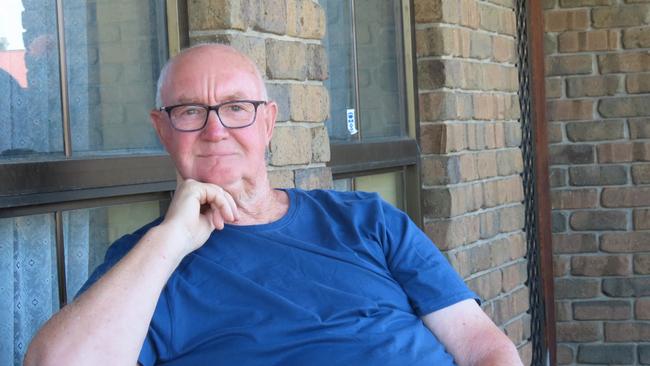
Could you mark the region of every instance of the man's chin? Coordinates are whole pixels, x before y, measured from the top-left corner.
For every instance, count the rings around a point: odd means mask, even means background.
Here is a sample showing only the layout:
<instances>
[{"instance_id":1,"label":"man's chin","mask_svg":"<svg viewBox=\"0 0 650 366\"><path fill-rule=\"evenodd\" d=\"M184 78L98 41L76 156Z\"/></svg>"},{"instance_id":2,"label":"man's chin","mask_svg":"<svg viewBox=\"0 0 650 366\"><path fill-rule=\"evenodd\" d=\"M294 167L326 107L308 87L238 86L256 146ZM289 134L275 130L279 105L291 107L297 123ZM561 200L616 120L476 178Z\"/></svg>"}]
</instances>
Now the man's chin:
<instances>
[{"instance_id":1,"label":"man's chin","mask_svg":"<svg viewBox=\"0 0 650 366\"><path fill-rule=\"evenodd\" d=\"M240 179L240 178L231 172L211 172L209 173L197 174L195 180L206 183L214 184L219 186L223 188L235 186Z\"/></svg>"}]
</instances>

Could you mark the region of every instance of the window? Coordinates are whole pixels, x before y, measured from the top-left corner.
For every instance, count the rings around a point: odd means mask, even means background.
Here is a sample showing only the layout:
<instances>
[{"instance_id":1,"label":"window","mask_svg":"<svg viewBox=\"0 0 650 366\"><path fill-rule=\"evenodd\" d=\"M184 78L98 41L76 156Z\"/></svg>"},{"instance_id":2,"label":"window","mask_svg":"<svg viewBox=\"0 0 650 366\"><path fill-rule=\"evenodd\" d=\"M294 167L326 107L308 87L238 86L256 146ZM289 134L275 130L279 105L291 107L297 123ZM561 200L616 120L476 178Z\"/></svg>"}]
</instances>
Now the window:
<instances>
[{"instance_id":1,"label":"window","mask_svg":"<svg viewBox=\"0 0 650 366\"><path fill-rule=\"evenodd\" d=\"M376 191L393 204L407 211L416 222L420 222L419 213L419 182L417 168L419 152L416 141L415 108L410 20L411 15L409 1L393 0L328 0L321 2L326 12L328 32L324 41L329 61L329 78L326 85L330 93L330 116L326 123L331 142L332 158L330 163L334 176L336 189L352 189Z\"/></svg>"},{"instance_id":2,"label":"window","mask_svg":"<svg viewBox=\"0 0 650 366\"><path fill-rule=\"evenodd\" d=\"M384 200L396 207L402 210L406 210L404 195L404 177L402 171L392 171L385 173L365 175L344 179L346 178L334 180L334 189L344 191L358 190L361 191L373 191L379 193Z\"/></svg>"},{"instance_id":3,"label":"window","mask_svg":"<svg viewBox=\"0 0 650 366\"><path fill-rule=\"evenodd\" d=\"M3 98L3 128L0 134L0 152L5 160L34 159L47 155L52 157L96 155L123 152L135 149L159 153L162 149L148 121L148 112L153 103L156 74L167 57L164 16L164 10L154 1L143 2L128 1L118 6L105 1L96 2L87 0L65 1L62 33L58 32L55 2L9 0L11 12L2 13L3 23L13 25L4 35L5 49L0 57L11 59L4 62L2 89L9 92L9 98ZM59 54L62 39L65 45L64 55Z\"/></svg>"},{"instance_id":4,"label":"window","mask_svg":"<svg viewBox=\"0 0 650 366\"><path fill-rule=\"evenodd\" d=\"M183 41L179 14L184 12L185 2L174 0L122 0L118 5L110 1L83 0L50 1L46 0L4 0L0 17L0 176L0 327L0 365L20 364L33 334L52 313L71 300L88 276L103 259L107 246L120 235L143 225L161 215L169 201L169 191L175 187L174 169L151 128L148 113L154 105L156 79L162 65L171 53L178 51Z\"/></svg>"},{"instance_id":5,"label":"window","mask_svg":"<svg viewBox=\"0 0 650 366\"><path fill-rule=\"evenodd\" d=\"M21 365L24 354L33 335L47 319L63 305L71 300L93 270L102 262L107 248L118 236L135 229L158 217L165 202L150 201L135 203L22 216L0 219L0 364L5 365ZM64 277L59 274L60 270L66 271Z\"/></svg>"}]
</instances>

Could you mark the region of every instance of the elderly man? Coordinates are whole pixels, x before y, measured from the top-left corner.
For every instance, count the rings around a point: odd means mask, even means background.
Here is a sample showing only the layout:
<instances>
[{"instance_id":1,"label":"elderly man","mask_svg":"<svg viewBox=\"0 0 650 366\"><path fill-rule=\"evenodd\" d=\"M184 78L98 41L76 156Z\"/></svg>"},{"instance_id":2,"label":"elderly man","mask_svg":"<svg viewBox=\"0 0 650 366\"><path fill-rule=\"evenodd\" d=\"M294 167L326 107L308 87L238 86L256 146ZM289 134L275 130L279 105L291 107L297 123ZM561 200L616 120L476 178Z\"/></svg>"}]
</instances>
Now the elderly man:
<instances>
[{"instance_id":1,"label":"elderly man","mask_svg":"<svg viewBox=\"0 0 650 366\"><path fill-rule=\"evenodd\" d=\"M267 99L264 83L252 61L231 47L220 45L199 45L182 52L166 65L159 80L159 102L165 106L151 112L152 123L176 166L180 182L166 216L113 243L102 266L93 275L76 300L48 321L31 343L25 364L88 365L217 365L521 365L513 343L483 314L474 297L435 247L407 216L379 199L376 194L271 189L265 168L265 149L271 139L278 105Z\"/></svg>"}]
</instances>

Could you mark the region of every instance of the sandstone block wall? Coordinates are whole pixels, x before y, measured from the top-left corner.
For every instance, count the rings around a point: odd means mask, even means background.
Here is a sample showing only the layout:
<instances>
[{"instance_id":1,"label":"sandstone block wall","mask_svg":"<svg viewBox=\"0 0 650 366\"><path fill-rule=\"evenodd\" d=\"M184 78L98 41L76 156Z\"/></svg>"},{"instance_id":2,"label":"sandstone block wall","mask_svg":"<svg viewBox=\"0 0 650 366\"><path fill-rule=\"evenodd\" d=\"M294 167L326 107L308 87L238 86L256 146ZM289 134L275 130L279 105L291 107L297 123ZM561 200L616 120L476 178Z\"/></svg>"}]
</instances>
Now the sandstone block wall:
<instances>
[{"instance_id":1,"label":"sandstone block wall","mask_svg":"<svg viewBox=\"0 0 650 366\"><path fill-rule=\"evenodd\" d=\"M325 166L330 159L329 140L324 124L329 112L329 97L323 82L328 76L327 59L321 42L326 30L325 14L319 3L309 0L188 0L190 43L217 42L230 44L247 54L256 62L265 79L270 99L275 100L279 107L278 121L269 150L269 174L273 185L277 187L328 188L332 183L331 170Z\"/></svg>"}]
</instances>

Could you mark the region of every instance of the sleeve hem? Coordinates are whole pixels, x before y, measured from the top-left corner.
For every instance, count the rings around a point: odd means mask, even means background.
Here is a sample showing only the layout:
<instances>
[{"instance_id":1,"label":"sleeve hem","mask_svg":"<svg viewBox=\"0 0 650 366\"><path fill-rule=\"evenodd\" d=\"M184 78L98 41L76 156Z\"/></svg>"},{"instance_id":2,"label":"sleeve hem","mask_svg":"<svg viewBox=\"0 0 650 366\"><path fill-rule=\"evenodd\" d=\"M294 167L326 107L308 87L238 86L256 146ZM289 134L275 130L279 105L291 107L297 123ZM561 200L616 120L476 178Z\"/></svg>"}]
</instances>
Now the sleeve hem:
<instances>
[{"instance_id":1,"label":"sleeve hem","mask_svg":"<svg viewBox=\"0 0 650 366\"><path fill-rule=\"evenodd\" d=\"M481 300L477 295L472 292L465 291L463 292L457 293L451 296L446 297L441 301L437 301L429 303L425 303L424 306L418 306L416 310L416 314L421 317L442 309L457 303L461 301L469 299L474 299L480 306Z\"/></svg>"}]
</instances>

